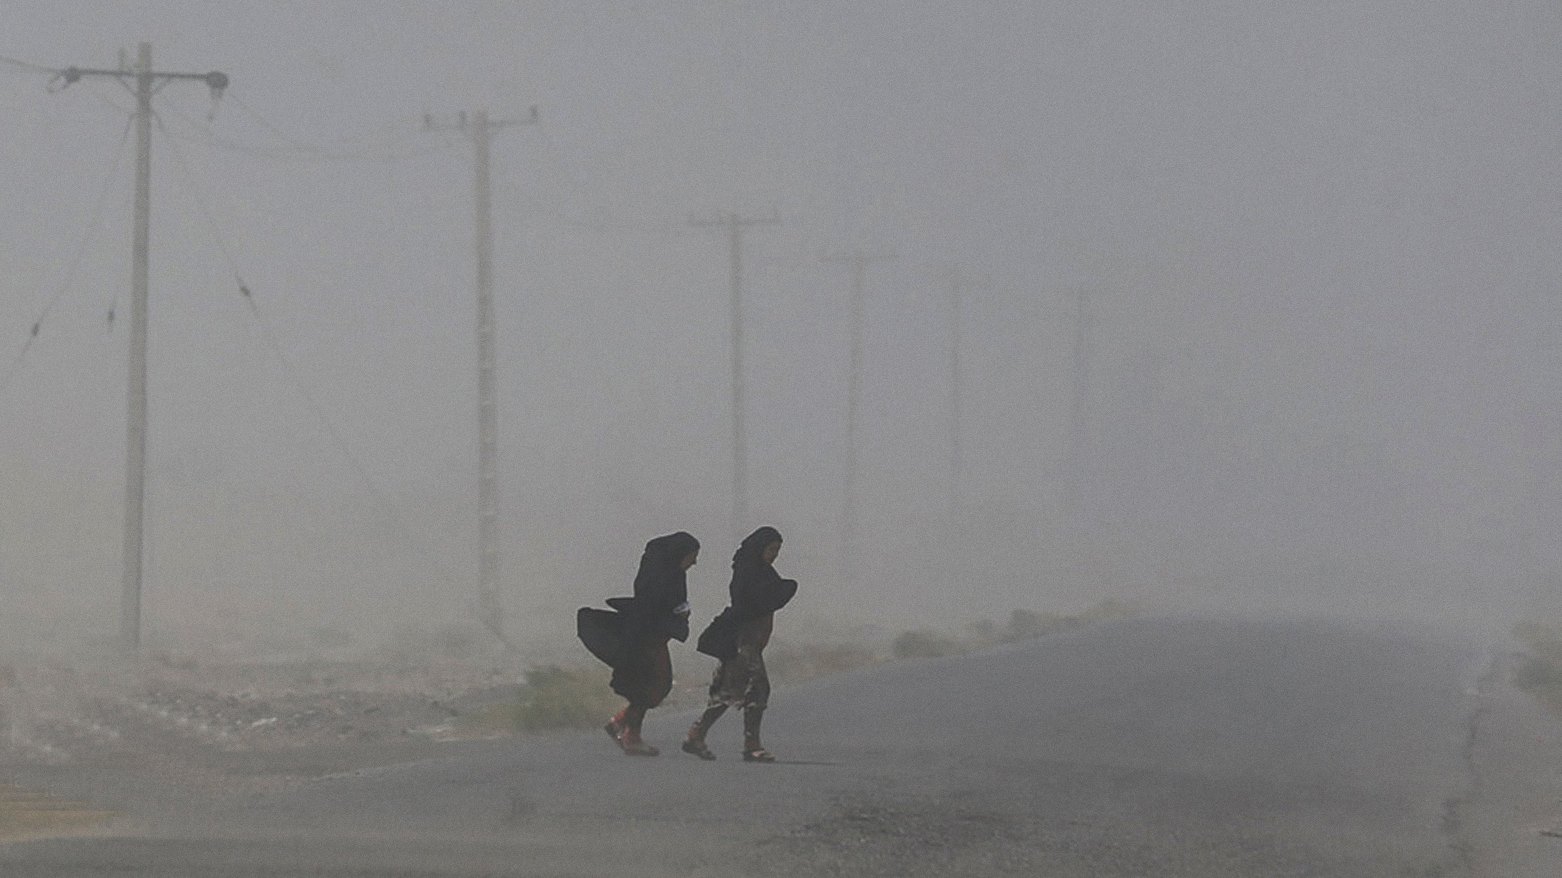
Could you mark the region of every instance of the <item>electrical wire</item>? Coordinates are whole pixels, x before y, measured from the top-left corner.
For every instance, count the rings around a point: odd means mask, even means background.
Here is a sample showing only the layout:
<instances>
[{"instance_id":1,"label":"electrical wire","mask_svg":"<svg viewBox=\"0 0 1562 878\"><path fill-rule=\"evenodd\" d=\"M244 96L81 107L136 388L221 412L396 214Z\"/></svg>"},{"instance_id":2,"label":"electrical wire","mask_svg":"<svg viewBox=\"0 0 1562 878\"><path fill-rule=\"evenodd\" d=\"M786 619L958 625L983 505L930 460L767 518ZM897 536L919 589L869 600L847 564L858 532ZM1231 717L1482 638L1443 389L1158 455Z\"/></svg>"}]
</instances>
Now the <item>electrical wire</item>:
<instances>
[{"instance_id":1,"label":"electrical wire","mask_svg":"<svg viewBox=\"0 0 1562 878\"><path fill-rule=\"evenodd\" d=\"M32 72L38 73L59 74L59 69L48 67L9 57L0 55L0 62L18 68Z\"/></svg>"},{"instance_id":2,"label":"electrical wire","mask_svg":"<svg viewBox=\"0 0 1562 878\"><path fill-rule=\"evenodd\" d=\"M338 149L308 142L290 134L255 110L240 95L231 92L225 93L225 98L230 101L262 128L282 142L299 151L327 155L338 154ZM385 132L354 137L341 138L338 143L345 147L351 144L363 144L373 139L382 140L388 135L396 135L396 127L392 126ZM411 132L404 132L400 138L404 141Z\"/></svg>"},{"instance_id":3,"label":"electrical wire","mask_svg":"<svg viewBox=\"0 0 1562 878\"><path fill-rule=\"evenodd\" d=\"M0 380L0 394L4 393L18 374L28 353L40 335L43 322L71 285L80 266L84 260L91 241L100 227L111 189L121 164L134 120L133 114L127 120L91 218L80 238L75 252L59 285L32 323L28 337Z\"/></svg>"},{"instance_id":4,"label":"electrical wire","mask_svg":"<svg viewBox=\"0 0 1562 878\"><path fill-rule=\"evenodd\" d=\"M449 144L391 153L378 153L368 150L355 153L313 153L287 149L274 149L252 146L207 132L197 135L170 130L167 135L173 139L200 145L213 150L276 161L294 162L384 164L392 164L410 158L449 150Z\"/></svg>"},{"instance_id":5,"label":"electrical wire","mask_svg":"<svg viewBox=\"0 0 1562 878\"><path fill-rule=\"evenodd\" d=\"M280 146L253 146L215 133L205 124L174 105L168 107L173 114L192 127L196 133L178 132L165 128L165 133L172 138L199 144L207 148L276 161L379 164L395 163L407 158L443 151L451 147L448 141L428 147L412 149L396 148L411 140L414 132L410 129L399 135L393 127L378 143L357 148L334 149L309 143L289 135L251 109L236 96L230 93L224 98L232 101L273 138L280 142ZM366 135L361 138L343 140L344 144L366 140L377 135Z\"/></svg>"},{"instance_id":6,"label":"electrical wire","mask_svg":"<svg viewBox=\"0 0 1562 878\"><path fill-rule=\"evenodd\" d=\"M197 133L164 129L167 137L197 144L210 149L275 161L300 162L387 164L447 151L456 143L448 137L433 145L416 148L404 148L411 139L426 132L408 130L398 136L394 128L384 134L342 139L343 148L335 148L306 141L291 134L262 115L230 89L224 97L278 142L279 146L252 146L212 132L206 125L174 105L171 111ZM671 224L657 225L635 224L614 219L581 216L539 199L526 199L527 207L556 225L588 231L601 235L630 235L659 239L691 237L688 232ZM542 123L534 126L550 161L573 188L579 189L574 168ZM381 137L381 142L356 148L347 145Z\"/></svg>"},{"instance_id":7,"label":"electrical wire","mask_svg":"<svg viewBox=\"0 0 1562 878\"><path fill-rule=\"evenodd\" d=\"M689 237L688 231L683 229L675 230L671 225L657 226L637 224L611 219L605 221L582 218L539 200L532 200L529 205L560 225L596 232L602 235L625 234L661 239ZM583 188L576 182L578 170L552 138L546 125L540 121L534 126L536 133L551 161L559 171L558 176L568 181L571 187L581 192Z\"/></svg>"},{"instance_id":8,"label":"electrical wire","mask_svg":"<svg viewBox=\"0 0 1562 878\"><path fill-rule=\"evenodd\" d=\"M403 538L426 543L415 536L395 505L380 488L324 408L311 393L256 303L250 288L244 279L231 249L226 241L183 153L170 142L170 154L174 157L176 166L184 176L191 195L206 226L207 231L234 276L238 291L244 299L264 341L280 365L287 379L359 478L384 515ZM163 129L161 117L154 113L154 118Z\"/></svg>"},{"instance_id":9,"label":"electrical wire","mask_svg":"<svg viewBox=\"0 0 1562 878\"><path fill-rule=\"evenodd\" d=\"M248 290L244 283L236 261L224 238L218 233L215 218L206 199L196 184L193 172L183 153L178 147L176 143L170 142L169 151L185 179L198 210L207 224L208 231L230 270L235 276L241 289L248 298ZM166 135L169 133L160 113L153 111L153 118L161 132Z\"/></svg>"}]
</instances>

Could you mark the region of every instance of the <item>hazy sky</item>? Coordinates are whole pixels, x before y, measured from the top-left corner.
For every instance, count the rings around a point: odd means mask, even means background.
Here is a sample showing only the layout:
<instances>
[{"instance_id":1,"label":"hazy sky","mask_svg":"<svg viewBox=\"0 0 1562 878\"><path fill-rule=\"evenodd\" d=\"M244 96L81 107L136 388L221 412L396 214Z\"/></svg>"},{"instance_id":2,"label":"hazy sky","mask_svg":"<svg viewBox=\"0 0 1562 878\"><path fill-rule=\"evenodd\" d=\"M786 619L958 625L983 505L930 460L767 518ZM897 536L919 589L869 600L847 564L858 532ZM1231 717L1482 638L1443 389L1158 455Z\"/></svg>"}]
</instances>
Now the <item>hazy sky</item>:
<instances>
[{"instance_id":1,"label":"hazy sky","mask_svg":"<svg viewBox=\"0 0 1562 878\"><path fill-rule=\"evenodd\" d=\"M730 552L727 249L718 231L689 227L690 214L779 212L782 224L752 229L745 252L752 518L789 536L780 569L800 578L814 610L893 622L1078 606L1106 594L1172 602L1260 597L1371 611L1381 604L1534 600L1562 565L1555 535L1562 518L1562 300L1558 297L1562 123L1562 6L1534 3L498 3L0 3L0 56L46 66L106 66L149 39L158 70L227 72L233 85L216 107L198 82L161 91L154 141L148 627L219 620L236 605L344 626L459 618L475 592L475 402L471 144L457 135L421 132L422 114L541 115L493 143L505 597L517 630L568 629L572 607L625 591L644 540L680 528L707 543L693 580L698 617L721 607ZM0 169L8 196L0 213L0 361L9 366L44 307L59 293L0 403L0 581L37 615L74 606L111 628L119 582L132 142L124 139L131 96L110 80L47 92L48 76L0 63ZM820 257L857 246L896 251L869 269L862 425L862 581L842 583L838 563L849 316L847 272ZM989 282L965 294L965 505L949 513L949 265ZM1077 291L1090 296L1085 417L1070 443ZM234 270L253 291L258 320L238 293ZM1063 507L1071 477L1084 501ZM317 418L294 378L329 416Z\"/></svg>"}]
</instances>

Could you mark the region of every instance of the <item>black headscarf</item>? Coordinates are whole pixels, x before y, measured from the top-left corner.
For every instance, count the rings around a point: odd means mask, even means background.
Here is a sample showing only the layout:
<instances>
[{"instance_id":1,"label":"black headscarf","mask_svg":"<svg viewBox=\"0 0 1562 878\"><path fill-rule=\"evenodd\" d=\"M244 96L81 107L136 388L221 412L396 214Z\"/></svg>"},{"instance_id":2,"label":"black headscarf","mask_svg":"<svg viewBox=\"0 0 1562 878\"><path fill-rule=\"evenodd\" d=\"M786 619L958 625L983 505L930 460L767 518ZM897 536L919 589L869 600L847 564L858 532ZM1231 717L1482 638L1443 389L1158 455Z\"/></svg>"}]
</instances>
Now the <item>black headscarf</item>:
<instances>
[{"instance_id":1,"label":"black headscarf","mask_svg":"<svg viewBox=\"0 0 1562 878\"><path fill-rule=\"evenodd\" d=\"M783 542L780 533L772 527L761 527L742 541L733 558L733 572L730 587L731 605L715 618L699 638L698 651L726 660L736 654L738 634L742 626L776 611L786 605L796 593L797 583L793 580L782 579L771 564L763 559L763 551L769 544Z\"/></svg>"},{"instance_id":2,"label":"black headscarf","mask_svg":"<svg viewBox=\"0 0 1562 878\"><path fill-rule=\"evenodd\" d=\"M678 532L652 539L646 545L634 583L634 598L617 597L606 600L611 611L582 606L577 612L577 635L591 653L615 669L615 690L628 697L633 697L618 685L621 672L638 673L644 671L647 639L670 637L683 642L689 635L688 616L675 611L687 602L686 572L680 562L699 547L698 540L686 532Z\"/></svg>"},{"instance_id":3,"label":"black headscarf","mask_svg":"<svg viewBox=\"0 0 1562 878\"><path fill-rule=\"evenodd\" d=\"M688 554L699 551L700 543L693 535L681 531L651 539L645 546L636 580L637 595L640 580L649 574L654 576L670 570L682 573L681 562Z\"/></svg>"},{"instance_id":4,"label":"black headscarf","mask_svg":"<svg viewBox=\"0 0 1562 878\"><path fill-rule=\"evenodd\" d=\"M764 549L770 544L783 542L781 534L773 527L765 526L759 528L743 540L733 557L733 565L735 569L741 564L750 563L764 563L762 556Z\"/></svg>"},{"instance_id":5,"label":"black headscarf","mask_svg":"<svg viewBox=\"0 0 1562 878\"><path fill-rule=\"evenodd\" d=\"M688 637L687 617L674 612L687 602L687 579L681 561L700 547L698 540L690 534L682 531L652 539L646 545L633 586L634 597L628 608L629 615L635 618L642 630L663 632L681 641Z\"/></svg>"}]
</instances>

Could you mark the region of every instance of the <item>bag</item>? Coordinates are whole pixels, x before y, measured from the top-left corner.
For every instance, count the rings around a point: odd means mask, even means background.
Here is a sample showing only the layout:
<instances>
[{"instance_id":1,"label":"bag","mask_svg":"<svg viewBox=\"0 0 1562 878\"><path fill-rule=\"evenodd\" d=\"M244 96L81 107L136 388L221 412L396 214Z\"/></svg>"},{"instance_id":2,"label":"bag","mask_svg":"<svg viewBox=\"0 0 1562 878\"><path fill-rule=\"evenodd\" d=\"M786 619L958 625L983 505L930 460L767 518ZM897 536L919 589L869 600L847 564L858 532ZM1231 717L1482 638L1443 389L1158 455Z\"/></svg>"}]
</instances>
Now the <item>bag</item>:
<instances>
[{"instance_id":1,"label":"bag","mask_svg":"<svg viewBox=\"0 0 1562 878\"><path fill-rule=\"evenodd\" d=\"M610 667L617 668L624 662L626 650L625 617L615 610L605 610L589 607L582 607L577 612L577 636L591 653Z\"/></svg>"},{"instance_id":2,"label":"bag","mask_svg":"<svg viewBox=\"0 0 1562 878\"><path fill-rule=\"evenodd\" d=\"M715 617L698 638L696 646L697 651L724 661L731 659L737 654L737 636L739 627L730 607Z\"/></svg>"}]
</instances>

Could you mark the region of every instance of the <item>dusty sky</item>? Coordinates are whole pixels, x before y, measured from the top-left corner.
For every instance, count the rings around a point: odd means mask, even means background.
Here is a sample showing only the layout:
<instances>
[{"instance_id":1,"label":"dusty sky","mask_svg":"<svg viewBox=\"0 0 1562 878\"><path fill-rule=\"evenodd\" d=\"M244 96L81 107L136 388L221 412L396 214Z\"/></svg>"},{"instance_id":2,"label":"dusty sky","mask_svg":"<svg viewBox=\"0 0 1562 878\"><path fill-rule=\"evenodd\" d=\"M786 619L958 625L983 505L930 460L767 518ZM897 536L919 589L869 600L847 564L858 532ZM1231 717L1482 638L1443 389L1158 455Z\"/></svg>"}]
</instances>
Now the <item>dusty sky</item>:
<instances>
[{"instance_id":1,"label":"dusty sky","mask_svg":"<svg viewBox=\"0 0 1562 878\"><path fill-rule=\"evenodd\" d=\"M203 85L177 82L159 94L154 152L147 627L155 637L252 618L366 629L462 618L475 592L475 402L470 145L458 136L420 131L423 113L540 114L540 124L507 129L493 145L504 594L513 627L526 638L568 629L572 607L625 591L644 540L680 528L707 543L693 582L698 617L720 609L730 551L726 245L717 231L689 227L690 214L779 212L783 224L753 229L745 251L752 519L789 536L779 568L802 580L811 613L895 624L1084 605L1107 595L1174 604L1293 606L1356 613L1445 608L1513 615L1558 601L1562 512L1562 298L1558 298L1562 7L1525 3L347 3L3 2L0 56L50 67L105 66L149 39L158 70L227 72L233 85L215 108ZM48 75L1 63L0 360L8 368L51 300L41 330L0 397L0 582L29 630L112 630L119 580L126 345L128 267L132 143L123 140L131 97L110 80L47 92ZM847 360L848 274L820 256L856 246L893 249L899 258L870 268L862 421L862 577L841 581L839 541ZM949 265L989 282L965 295L965 502L949 511ZM1077 292L1091 301L1084 416L1070 445ZM258 319L237 291L236 273L253 291ZM1064 507L1070 478L1083 502Z\"/></svg>"}]
</instances>

